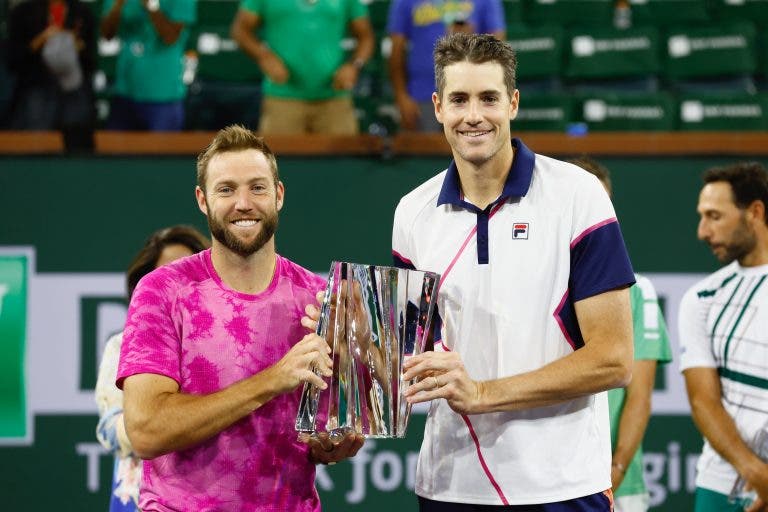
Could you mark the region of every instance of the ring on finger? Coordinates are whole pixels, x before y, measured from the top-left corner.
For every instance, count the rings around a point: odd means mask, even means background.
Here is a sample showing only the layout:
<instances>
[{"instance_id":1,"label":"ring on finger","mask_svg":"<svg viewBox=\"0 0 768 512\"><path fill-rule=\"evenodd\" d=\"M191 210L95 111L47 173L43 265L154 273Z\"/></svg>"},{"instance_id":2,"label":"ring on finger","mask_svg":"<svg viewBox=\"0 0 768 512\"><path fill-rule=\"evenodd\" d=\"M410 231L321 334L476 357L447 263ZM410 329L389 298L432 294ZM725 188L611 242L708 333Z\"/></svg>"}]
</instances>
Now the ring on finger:
<instances>
[{"instance_id":1,"label":"ring on finger","mask_svg":"<svg viewBox=\"0 0 768 512\"><path fill-rule=\"evenodd\" d=\"M440 384L436 376L432 376L434 383L433 389L438 389L440 386Z\"/></svg>"}]
</instances>

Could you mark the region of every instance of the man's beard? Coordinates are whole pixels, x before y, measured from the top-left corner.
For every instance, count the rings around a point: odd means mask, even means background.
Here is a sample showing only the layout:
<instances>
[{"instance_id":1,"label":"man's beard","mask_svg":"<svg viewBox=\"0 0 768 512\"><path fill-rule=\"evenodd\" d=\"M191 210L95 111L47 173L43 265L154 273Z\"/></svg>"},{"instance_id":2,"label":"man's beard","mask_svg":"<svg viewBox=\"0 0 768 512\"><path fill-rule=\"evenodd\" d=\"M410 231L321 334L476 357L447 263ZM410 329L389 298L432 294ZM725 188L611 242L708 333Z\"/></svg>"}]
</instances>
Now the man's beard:
<instances>
[{"instance_id":1,"label":"man's beard","mask_svg":"<svg viewBox=\"0 0 768 512\"><path fill-rule=\"evenodd\" d=\"M757 242L756 238L749 228L743 216L739 224L732 234L729 242L720 245L725 251L722 256L716 256L721 263L728 264L735 260L740 260L753 251L756 246Z\"/></svg>"},{"instance_id":2,"label":"man's beard","mask_svg":"<svg viewBox=\"0 0 768 512\"><path fill-rule=\"evenodd\" d=\"M260 250L272 237L276 231L278 224L278 213L275 209L275 211L263 216L260 221L261 228L255 239L250 242L245 242L232 233L229 229L226 222L222 222L210 215L207 217L210 231L213 238L232 251L243 257L249 256Z\"/></svg>"}]
</instances>

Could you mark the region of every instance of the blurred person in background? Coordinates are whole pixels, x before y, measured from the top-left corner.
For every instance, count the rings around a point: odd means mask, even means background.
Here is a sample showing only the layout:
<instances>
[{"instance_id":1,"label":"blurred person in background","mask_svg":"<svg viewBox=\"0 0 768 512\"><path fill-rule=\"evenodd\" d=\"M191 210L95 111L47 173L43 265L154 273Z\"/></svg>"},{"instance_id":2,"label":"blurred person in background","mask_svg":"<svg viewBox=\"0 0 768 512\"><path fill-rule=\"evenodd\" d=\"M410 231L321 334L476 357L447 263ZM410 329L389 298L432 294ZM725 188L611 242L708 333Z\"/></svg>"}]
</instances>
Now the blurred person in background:
<instances>
[{"instance_id":1,"label":"blurred person in background","mask_svg":"<svg viewBox=\"0 0 768 512\"><path fill-rule=\"evenodd\" d=\"M9 129L18 130L62 130L66 150L89 150L93 148L93 134L95 123L95 113L92 83L96 60L95 20L88 7L78 0L27 0L16 5L10 12L8 59L9 68L17 77L10 115Z\"/></svg>"},{"instance_id":2,"label":"blurred person in background","mask_svg":"<svg viewBox=\"0 0 768 512\"><path fill-rule=\"evenodd\" d=\"M95 392L95 396L99 411L99 421L96 431L97 438L101 444L115 455L112 489L109 508L110 512L138 512L139 488L142 471L142 461L135 455L131 443L126 434L123 413L123 393L115 385L116 376L122 339L122 331L110 337L105 346L99 370ZM140 279L156 268L186 256L192 255L210 247L210 241L196 229L188 226L178 225L159 230L152 234L129 266L126 277L129 301Z\"/></svg>"},{"instance_id":3,"label":"blurred person in background","mask_svg":"<svg viewBox=\"0 0 768 512\"><path fill-rule=\"evenodd\" d=\"M449 0L394 0L391 5L388 20L388 30L392 43L391 55L389 61L389 71L402 129L439 133L442 129L435 116L432 94L435 89L435 80L432 51L438 39L446 34L458 32L491 34L503 41L506 31L503 8L500 0L471 0L467 1Z\"/></svg>"},{"instance_id":4,"label":"blurred person in background","mask_svg":"<svg viewBox=\"0 0 768 512\"><path fill-rule=\"evenodd\" d=\"M121 45L116 65L116 77L107 128L113 130L182 131L184 125L184 99L186 95L186 87L183 81L184 63L184 52L189 34L189 26L196 21L196 0L105 0L101 28L101 35L108 40L119 37Z\"/></svg>"},{"instance_id":5,"label":"blurred person in background","mask_svg":"<svg viewBox=\"0 0 768 512\"><path fill-rule=\"evenodd\" d=\"M259 130L263 135L278 134L320 133L340 135L356 135L359 131L351 93L357 82L360 71L373 54L374 37L364 0L242 0L231 28L231 34L242 50L254 60L264 74L263 97ZM348 32L355 39L356 45L351 55L347 58L341 44ZM254 33L258 27L260 31L260 38Z\"/></svg>"},{"instance_id":6,"label":"blurred person in background","mask_svg":"<svg viewBox=\"0 0 768 512\"><path fill-rule=\"evenodd\" d=\"M669 363L672 358L667 327L658 303L657 293L651 281L635 273L636 283L630 289L630 301L633 320L634 360L631 381L627 387L608 390L608 397L612 445L611 479L614 496L614 508L616 512L646 512L649 506L649 497L643 476L642 443L651 414L651 405L657 365ZM588 156L581 156L570 161L598 178L611 197L612 189L609 169Z\"/></svg>"},{"instance_id":7,"label":"blurred person in background","mask_svg":"<svg viewBox=\"0 0 768 512\"><path fill-rule=\"evenodd\" d=\"M751 512L768 510L768 463L757 454L766 451L751 444L757 433L768 428L768 274L768 172L763 165L752 161L708 169L704 175L704 185L700 192L697 209L700 218L696 235L709 246L716 257L724 266L689 289L682 299L679 311L680 365L685 381L693 419L705 442L697 464L694 512L737 512L745 509ZM753 503L737 492L732 500L728 498L740 478L755 494Z\"/></svg>"}]
</instances>

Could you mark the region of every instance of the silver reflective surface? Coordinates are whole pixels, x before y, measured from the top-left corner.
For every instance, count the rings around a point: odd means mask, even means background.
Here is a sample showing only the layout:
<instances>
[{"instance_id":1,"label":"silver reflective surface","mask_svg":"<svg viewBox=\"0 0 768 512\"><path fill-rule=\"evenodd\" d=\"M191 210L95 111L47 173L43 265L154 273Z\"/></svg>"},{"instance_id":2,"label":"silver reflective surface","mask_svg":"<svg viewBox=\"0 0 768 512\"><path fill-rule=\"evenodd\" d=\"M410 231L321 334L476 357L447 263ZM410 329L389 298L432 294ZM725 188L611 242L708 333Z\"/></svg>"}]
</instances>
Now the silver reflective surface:
<instances>
[{"instance_id":1,"label":"silver reflective surface","mask_svg":"<svg viewBox=\"0 0 768 512\"><path fill-rule=\"evenodd\" d=\"M402 393L411 384L402 380L402 364L410 356L432 347L426 347L440 275L430 272L339 262L332 262L317 332L332 346L333 375L325 380L329 387L324 391L305 383L296 422L296 431L310 433L327 432L333 437L352 431L368 437L404 437L411 409Z\"/></svg>"}]
</instances>

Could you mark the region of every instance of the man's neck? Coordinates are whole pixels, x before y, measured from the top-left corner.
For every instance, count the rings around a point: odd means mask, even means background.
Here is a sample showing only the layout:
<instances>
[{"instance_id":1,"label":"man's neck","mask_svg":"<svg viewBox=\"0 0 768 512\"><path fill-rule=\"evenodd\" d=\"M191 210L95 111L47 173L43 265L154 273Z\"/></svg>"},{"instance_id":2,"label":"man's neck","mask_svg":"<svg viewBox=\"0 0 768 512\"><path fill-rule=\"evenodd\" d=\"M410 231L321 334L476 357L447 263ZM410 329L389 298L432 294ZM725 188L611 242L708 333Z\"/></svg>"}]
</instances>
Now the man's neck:
<instances>
[{"instance_id":1,"label":"man's neck","mask_svg":"<svg viewBox=\"0 0 768 512\"><path fill-rule=\"evenodd\" d=\"M454 160L456 164L460 180L462 193L467 201L483 210L501 195L510 171L514 157L514 151L511 144L507 150L502 150L494 157L478 166L463 160L456 155Z\"/></svg>"},{"instance_id":2,"label":"man's neck","mask_svg":"<svg viewBox=\"0 0 768 512\"><path fill-rule=\"evenodd\" d=\"M268 242L256 252L246 257L240 255L227 248L214 239L212 246L211 257L214 268L224 284L236 291L248 294L257 294L265 290L273 279L276 263L276 256L273 239Z\"/></svg>"},{"instance_id":3,"label":"man's neck","mask_svg":"<svg viewBox=\"0 0 768 512\"><path fill-rule=\"evenodd\" d=\"M758 240L754 250L739 260L739 264L743 267L754 267L768 264L768 237L758 237Z\"/></svg>"}]
</instances>

